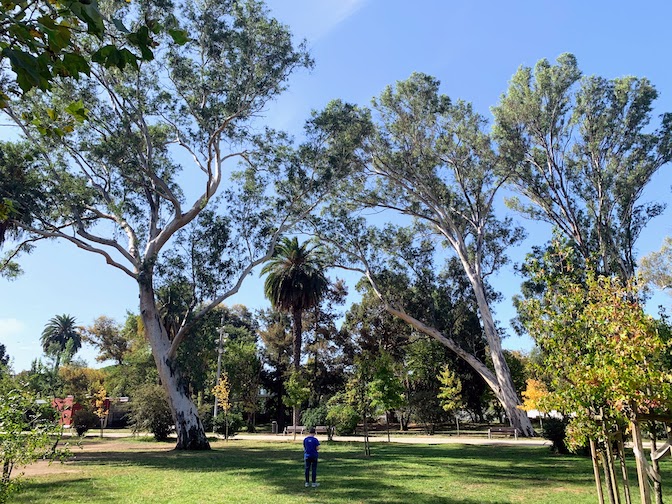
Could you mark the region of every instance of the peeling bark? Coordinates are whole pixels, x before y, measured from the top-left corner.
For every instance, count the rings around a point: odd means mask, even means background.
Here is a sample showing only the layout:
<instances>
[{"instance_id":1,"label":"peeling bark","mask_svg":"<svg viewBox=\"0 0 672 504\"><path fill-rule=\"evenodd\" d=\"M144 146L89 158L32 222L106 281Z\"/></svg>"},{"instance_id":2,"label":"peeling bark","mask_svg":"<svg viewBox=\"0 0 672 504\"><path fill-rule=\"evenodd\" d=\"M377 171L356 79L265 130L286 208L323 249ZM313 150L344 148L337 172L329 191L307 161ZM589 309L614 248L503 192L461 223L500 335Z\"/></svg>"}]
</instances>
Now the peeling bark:
<instances>
[{"instance_id":1,"label":"peeling bark","mask_svg":"<svg viewBox=\"0 0 672 504\"><path fill-rule=\"evenodd\" d=\"M151 346L153 355L162 384L167 393L177 435L177 443L175 449L182 450L206 450L210 449L203 425L198 415L197 407L191 399L186 388L182 383L181 374L175 365L174 361L169 358L171 343L158 311L152 286L140 283L140 310L146 334Z\"/></svg>"}]
</instances>

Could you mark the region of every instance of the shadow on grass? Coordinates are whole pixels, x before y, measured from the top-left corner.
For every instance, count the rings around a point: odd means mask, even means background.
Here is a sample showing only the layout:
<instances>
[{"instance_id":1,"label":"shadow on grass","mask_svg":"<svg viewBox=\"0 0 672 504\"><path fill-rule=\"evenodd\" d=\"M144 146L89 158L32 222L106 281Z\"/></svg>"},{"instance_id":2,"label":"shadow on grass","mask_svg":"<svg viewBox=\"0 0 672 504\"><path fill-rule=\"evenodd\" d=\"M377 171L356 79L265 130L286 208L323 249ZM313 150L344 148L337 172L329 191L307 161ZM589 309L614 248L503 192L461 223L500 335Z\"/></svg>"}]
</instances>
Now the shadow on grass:
<instances>
[{"instance_id":1,"label":"shadow on grass","mask_svg":"<svg viewBox=\"0 0 672 504\"><path fill-rule=\"evenodd\" d=\"M323 487L314 490L303 488L303 463L300 445L234 441L229 443L216 443L211 451L193 452L162 450L105 451L102 445L100 451L92 450L79 454L71 466L85 468L89 466L127 466L179 472L188 477L189 473L231 474L246 477L239 484L262 485L271 489L272 494L283 494L303 503L307 499L319 502L362 502L374 504L438 503L453 504L502 504L511 502L494 496L486 497L491 492L513 496L521 489L543 488L548 485L578 485L589 489L592 484L592 467L589 459L578 457L562 457L551 455L545 448L529 447L445 445L437 446L392 444L375 446L371 458L363 457L361 443L323 443L318 474ZM82 479L69 477L51 478L48 484L38 481L27 481L26 490L39 490L41 486L66 494L71 491L81 491ZM484 498L476 500L459 496L465 488L483 488Z\"/></svg>"}]
</instances>

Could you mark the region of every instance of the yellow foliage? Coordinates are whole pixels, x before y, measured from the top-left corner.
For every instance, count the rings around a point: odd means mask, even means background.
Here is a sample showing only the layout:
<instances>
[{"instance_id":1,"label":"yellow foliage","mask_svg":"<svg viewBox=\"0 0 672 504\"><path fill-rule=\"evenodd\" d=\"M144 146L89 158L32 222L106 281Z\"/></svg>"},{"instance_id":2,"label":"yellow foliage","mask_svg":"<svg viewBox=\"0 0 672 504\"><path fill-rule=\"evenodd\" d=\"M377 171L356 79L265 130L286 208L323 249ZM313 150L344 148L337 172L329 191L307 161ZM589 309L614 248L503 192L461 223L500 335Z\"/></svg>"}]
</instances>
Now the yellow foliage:
<instances>
[{"instance_id":1,"label":"yellow foliage","mask_svg":"<svg viewBox=\"0 0 672 504\"><path fill-rule=\"evenodd\" d=\"M520 408L527 411L539 409L539 401L549 394L545 384L538 380L532 379L528 379L526 389L522 394L524 400L523 404Z\"/></svg>"},{"instance_id":2,"label":"yellow foliage","mask_svg":"<svg viewBox=\"0 0 672 504\"><path fill-rule=\"evenodd\" d=\"M230 399L230 385L228 377L226 373L223 373L218 384L213 388L213 393L218 403L225 413L229 413L228 412L231 406Z\"/></svg>"}]
</instances>

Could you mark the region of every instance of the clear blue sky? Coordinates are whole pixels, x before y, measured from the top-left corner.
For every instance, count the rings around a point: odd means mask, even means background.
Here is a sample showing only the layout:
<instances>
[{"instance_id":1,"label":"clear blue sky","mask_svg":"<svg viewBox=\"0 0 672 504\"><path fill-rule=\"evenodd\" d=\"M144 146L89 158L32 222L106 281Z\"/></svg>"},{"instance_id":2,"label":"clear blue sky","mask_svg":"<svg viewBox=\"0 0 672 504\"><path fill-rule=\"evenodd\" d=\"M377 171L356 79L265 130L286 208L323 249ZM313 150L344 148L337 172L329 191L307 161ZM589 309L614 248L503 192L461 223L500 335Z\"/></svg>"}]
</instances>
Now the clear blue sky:
<instances>
[{"instance_id":1,"label":"clear blue sky","mask_svg":"<svg viewBox=\"0 0 672 504\"><path fill-rule=\"evenodd\" d=\"M519 65L533 66L541 57L553 60L562 52L574 52L584 73L613 77L632 75L650 78L660 93L655 114L672 110L672 58L670 54L669 21L672 17L672 3L660 0L635 2L615 1L481 1L459 2L440 0L273 0L268 4L276 17L291 27L297 38L306 38L316 63L315 69L292 77L289 91L267 110L268 124L300 135L303 123L312 109L320 109L335 97L365 105L387 85L407 78L414 70L430 74L441 80L443 93L472 102L480 113L489 116L489 107L495 104ZM12 282L0 278L0 341L6 345L16 371L28 368L32 360L42 354L38 339L46 322L56 314L69 313L84 325L90 325L97 316L106 315L123 322L126 310L137 311L137 289L132 280L94 256L78 250L67 243L42 243L34 253L21 259L26 274ZM672 233L669 210L650 225L639 242L639 256L660 247L663 237ZM506 295L496 314L505 325L513 315L510 298L517 292L520 281L507 269L493 282ZM229 304L242 303L253 309L267 305L257 276L249 278L243 289ZM670 203L671 167L665 166L644 198ZM548 230L525 223L534 233L512 256L519 261L532 244L546 242ZM505 348L528 350L532 344L528 339L511 336L505 340ZM95 352L87 347L79 355L93 365ZM659 294L649 305L670 304L670 299ZM0 127L1 138L10 133Z\"/></svg>"}]
</instances>

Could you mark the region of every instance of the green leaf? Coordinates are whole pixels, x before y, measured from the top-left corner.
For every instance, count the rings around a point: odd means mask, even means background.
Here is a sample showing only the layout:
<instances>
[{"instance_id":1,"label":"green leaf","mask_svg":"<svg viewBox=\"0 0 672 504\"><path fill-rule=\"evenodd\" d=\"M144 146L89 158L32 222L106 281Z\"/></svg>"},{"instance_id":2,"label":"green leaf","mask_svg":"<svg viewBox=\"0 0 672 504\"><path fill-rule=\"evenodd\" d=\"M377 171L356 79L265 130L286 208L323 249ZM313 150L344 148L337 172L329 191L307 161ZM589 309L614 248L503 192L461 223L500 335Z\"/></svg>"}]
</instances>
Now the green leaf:
<instances>
[{"instance_id":1,"label":"green leaf","mask_svg":"<svg viewBox=\"0 0 672 504\"><path fill-rule=\"evenodd\" d=\"M114 25L120 32L128 34L130 32L125 26L121 20L116 18L112 18L112 21Z\"/></svg>"},{"instance_id":2,"label":"green leaf","mask_svg":"<svg viewBox=\"0 0 672 504\"><path fill-rule=\"evenodd\" d=\"M179 45L185 45L189 40L188 34L185 30L175 29L168 29L168 33L172 38L175 43Z\"/></svg>"},{"instance_id":3,"label":"green leaf","mask_svg":"<svg viewBox=\"0 0 672 504\"><path fill-rule=\"evenodd\" d=\"M127 36L127 39L131 44L140 49L142 55L142 59L149 61L153 60L154 57L150 47L153 43L149 29L145 26L143 26L135 32Z\"/></svg>"},{"instance_id":4,"label":"green leaf","mask_svg":"<svg viewBox=\"0 0 672 504\"><path fill-rule=\"evenodd\" d=\"M34 56L23 51L12 49L6 49L1 53L9 59L12 70L17 74L17 82L22 90L26 92L35 87L44 90L48 90L50 86L48 78L50 74L49 70L43 62Z\"/></svg>"},{"instance_id":5,"label":"green leaf","mask_svg":"<svg viewBox=\"0 0 672 504\"><path fill-rule=\"evenodd\" d=\"M68 71L69 75L73 76L74 78L78 78L80 73L83 73L90 76L90 67L88 63L85 58L80 55L73 53L68 53L63 54L63 64L64 68Z\"/></svg>"},{"instance_id":6,"label":"green leaf","mask_svg":"<svg viewBox=\"0 0 672 504\"><path fill-rule=\"evenodd\" d=\"M137 57L127 49L119 49L115 46L111 45L106 45L97 50L92 56L92 61L101 64L107 68L116 67L123 70L128 63L136 69L137 69Z\"/></svg>"},{"instance_id":7,"label":"green leaf","mask_svg":"<svg viewBox=\"0 0 672 504\"><path fill-rule=\"evenodd\" d=\"M65 111L75 118L78 122L82 122L88 119L88 109L85 108L83 103L80 99L79 101L71 103L66 107Z\"/></svg>"},{"instance_id":8,"label":"green leaf","mask_svg":"<svg viewBox=\"0 0 672 504\"><path fill-rule=\"evenodd\" d=\"M88 33L96 35L100 38L104 32L104 27L103 18L98 8L98 4L97 0L86 0L85 2L81 1L74 1L67 6L75 16L86 23Z\"/></svg>"}]
</instances>

